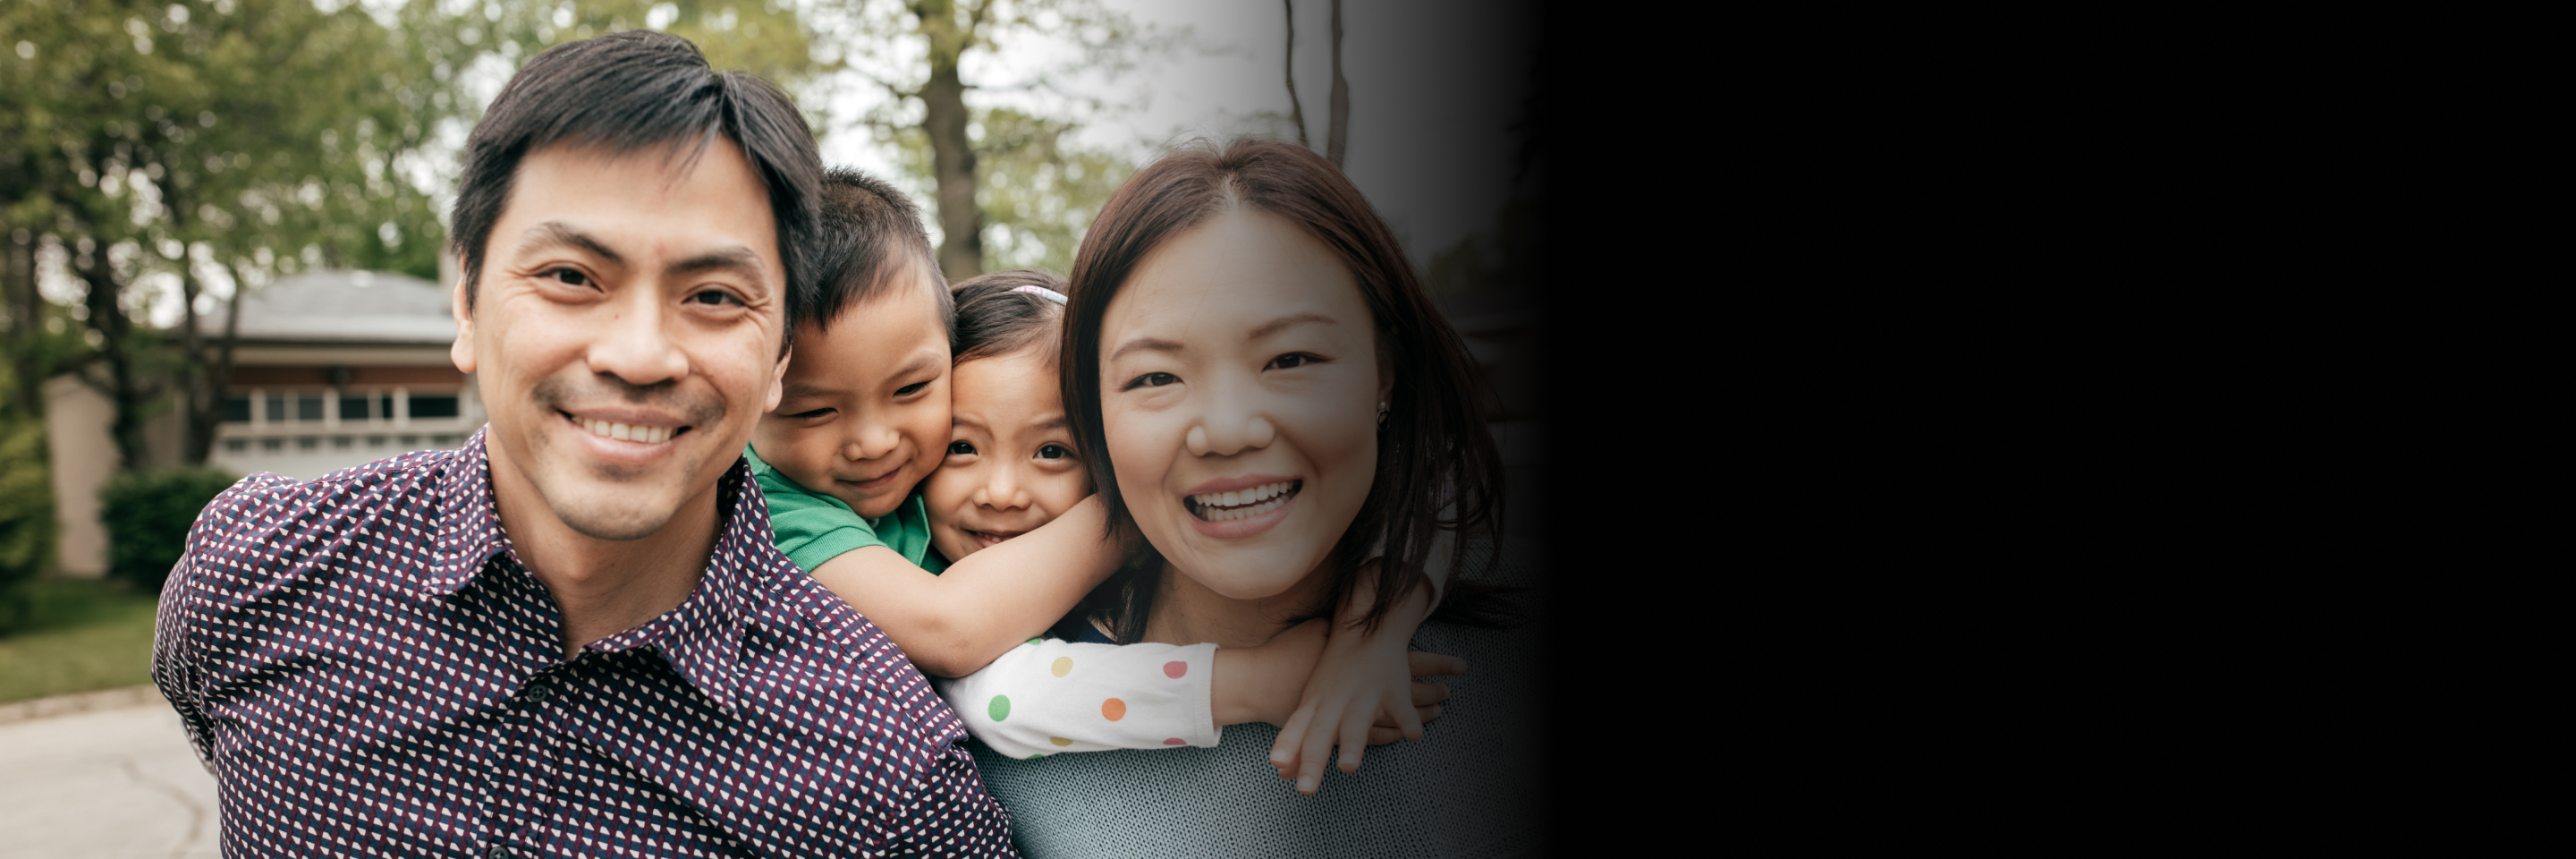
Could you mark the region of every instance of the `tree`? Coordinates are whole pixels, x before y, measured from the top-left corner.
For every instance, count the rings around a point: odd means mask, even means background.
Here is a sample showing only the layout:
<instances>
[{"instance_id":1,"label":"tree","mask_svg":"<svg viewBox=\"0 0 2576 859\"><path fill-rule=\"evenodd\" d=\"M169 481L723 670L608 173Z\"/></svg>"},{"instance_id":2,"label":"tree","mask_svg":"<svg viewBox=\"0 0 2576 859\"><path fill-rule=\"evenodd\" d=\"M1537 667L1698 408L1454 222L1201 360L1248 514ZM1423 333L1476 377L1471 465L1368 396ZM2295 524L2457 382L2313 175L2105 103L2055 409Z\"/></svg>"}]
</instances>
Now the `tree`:
<instances>
[{"instance_id":1,"label":"tree","mask_svg":"<svg viewBox=\"0 0 2576 859\"><path fill-rule=\"evenodd\" d=\"M1338 168L1342 166L1347 143L1348 87L1342 72L1341 56L1343 39L1341 0L1330 0L1330 58L1331 82L1328 97L1327 160ZM1296 25L1293 0L1282 0L1287 18L1284 75L1291 107L1288 122L1294 127L1299 145L1311 148L1294 76Z\"/></svg>"},{"instance_id":2,"label":"tree","mask_svg":"<svg viewBox=\"0 0 2576 859\"><path fill-rule=\"evenodd\" d=\"M457 142L519 61L558 41L638 26L663 27L694 40L719 68L747 68L792 86L817 69L793 12L743 0L648 2L411 1L369 5L330 0L25 0L0 11L10 41L0 63L0 225L13 239L5 267L11 365L23 382L69 368L115 403L112 435L128 468L142 461L142 423L155 405L174 392L185 417L184 460L203 463L214 441L241 296L279 277L321 267L379 268L435 278ZM78 347L48 360L38 289L49 257L82 294L68 314L85 328ZM213 285L225 292L221 333L208 337L200 315L218 312Z\"/></svg>"},{"instance_id":3,"label":"tree","mask_svg":"<svg viewBox=\"0 0 2576 859\"><path fill-rule=\"evenodd\" d=\"M899 164L929 182L940 239L938 262L951 281L980 274L990 261L1002 267L1033 265L1068 268L1077 234L1126 173L1123 161L1110 154L1067 145L1079 123L1002 105L969 106L968 91L1046 92L1097 112L1104 103L1063 91L1055 81L1085 69L1115 74L1132 69L1137 55L1167 48L1177 36L1156 33L1093 0L857 0L847 6L851 45L871 46L846 60L893 99L862 120L897 146ZM992 51L1013 39L1040 36L1071 50L1071 55L1017 83L987 84L966 81L963 69L977 50ZM988 232L1001 241L987 248Z\"/></svg>"},{"instance_id":4,"label":"tree","mask_svg":"<svg viewBox=\"0 0 2576 859\"><path fill-rule=\"evenodd\" d=\"M1348 109L1348 87L1342 71L1342 47L1343 41L1342 0L1331 0L1331 77L1326 157L1337 169L1343 165L1347 144Z\"/></svg>"}]
</instances>

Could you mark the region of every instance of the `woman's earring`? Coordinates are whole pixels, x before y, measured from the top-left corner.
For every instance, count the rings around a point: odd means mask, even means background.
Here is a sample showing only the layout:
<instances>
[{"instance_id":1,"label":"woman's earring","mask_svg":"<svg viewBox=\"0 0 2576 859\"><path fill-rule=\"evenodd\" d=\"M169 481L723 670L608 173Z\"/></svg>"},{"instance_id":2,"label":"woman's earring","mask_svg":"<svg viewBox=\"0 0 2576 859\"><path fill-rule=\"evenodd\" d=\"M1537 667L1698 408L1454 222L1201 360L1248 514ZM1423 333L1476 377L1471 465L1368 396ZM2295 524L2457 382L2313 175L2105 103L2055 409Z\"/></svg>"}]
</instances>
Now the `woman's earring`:
<instances>
[{"instance_id":1,"label":"woman's earring","mask_svg":"<svg viewBox=\"0 0 2576 859\"><path fill-rule=\"evenodd\" d=\"M1384 427L1389 415L1389 404L1385 401L1381 401L1378 406L1377 415L1379 425Z\"/></svg>"}]
</instances>

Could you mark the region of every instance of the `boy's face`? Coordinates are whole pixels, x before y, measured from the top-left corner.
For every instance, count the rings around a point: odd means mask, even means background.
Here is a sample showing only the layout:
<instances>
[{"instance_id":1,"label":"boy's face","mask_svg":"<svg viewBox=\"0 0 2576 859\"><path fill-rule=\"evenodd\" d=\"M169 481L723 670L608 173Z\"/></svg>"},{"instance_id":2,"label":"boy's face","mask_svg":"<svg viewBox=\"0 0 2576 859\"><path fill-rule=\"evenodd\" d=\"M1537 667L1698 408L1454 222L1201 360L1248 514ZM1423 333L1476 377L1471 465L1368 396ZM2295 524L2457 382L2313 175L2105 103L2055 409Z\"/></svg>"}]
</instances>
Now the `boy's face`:
<instances>
[{"instance_id":1,"label":"boy's face","mask_svg":"<svg viewBox=\"0 0 2576 859\"><path fill-rule=\"evenodd\" d=\"M1092 492L1088 471L1075 456L1049 343L1008 354L963 362L954 369L953 427L942 466L923 483L934 546L951 561L1034 529L1062 515Z\"/></svg>"},{"instance_id":2,"label":"boy's face","mask_svg":"<svg viewBox=\"0 0 2576 859\"><path fill-rule=\"evenodd\" d=\"M878 518L894 511L923 477L936 467L948 440L950 419L949 346L928 273L917 262L897 276L903 284L871 300L846 307L826 330L805 322L796 334L794 354L784 376L784 394L776 409L757 424L752 443L763 460L805 488L841 499L863 518Z\"/></svg>"}]
</instances>

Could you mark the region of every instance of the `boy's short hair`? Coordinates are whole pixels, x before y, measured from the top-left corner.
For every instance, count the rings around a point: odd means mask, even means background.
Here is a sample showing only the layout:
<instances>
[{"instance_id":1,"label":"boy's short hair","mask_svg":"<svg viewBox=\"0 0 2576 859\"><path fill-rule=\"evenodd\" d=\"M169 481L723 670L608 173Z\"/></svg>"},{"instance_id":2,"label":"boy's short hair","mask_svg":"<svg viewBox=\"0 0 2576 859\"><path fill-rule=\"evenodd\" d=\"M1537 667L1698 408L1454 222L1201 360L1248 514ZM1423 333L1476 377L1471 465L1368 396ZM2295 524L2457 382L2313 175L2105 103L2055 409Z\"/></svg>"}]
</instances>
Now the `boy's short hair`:
<instances>
[{"instance_id":1,"label":"boy's short hair","mask_svg":"<svg viewBox=\"0 0 2576 859\"><path fill-rule=\"evenodd\" d=\"M954 325L955 307L918 211L911 199L887 182L843 166L826 170L821 185L821 202L814 258L818 269L817 288L799 296L805 303L793 317L801 322L809 321L823 331L844 308L880 297L908 263L922 267L932 278L943 333Z\"/></svg>"},{"instance_id":2,"label":"boy's short hair","mask_svg":"<svg viewBox=\"0 0 2576 859\"><path fill-rule=\"evenodd\" d=\"M470 133L451 221L468 311L474 308L480 269L492 231L511 192L517 166L526 155L555 144L603 145L620 154L659 144L669 148L683 167L692 163L719 134L737 143L765 186L773 213L786 297L786 337L791 341L800 306L809 306L818 282L813 252L822 165L807 124L786 94L769 81L744 71L713 71L693 42L655 31L626 31L557 45L535 56L511 79Z\"/></svg>"},{"instance_id":3,"label":"boy's short hair","mask_svg":"<svg viewBox=\"0 0 2576 859\"><path fill-rule=\"evenodd\" d=\"M1029 285L1062 294L1069 288L1066 280L1044 270L1020 269L985 274L958 283L948 289L956 308L951 340L952 363L1011 354L1042 342L1048 364L1055 362L1056 337L1060 334L1064 307L1052 299L1020 290Z\"/></svg>"}]
</instances>

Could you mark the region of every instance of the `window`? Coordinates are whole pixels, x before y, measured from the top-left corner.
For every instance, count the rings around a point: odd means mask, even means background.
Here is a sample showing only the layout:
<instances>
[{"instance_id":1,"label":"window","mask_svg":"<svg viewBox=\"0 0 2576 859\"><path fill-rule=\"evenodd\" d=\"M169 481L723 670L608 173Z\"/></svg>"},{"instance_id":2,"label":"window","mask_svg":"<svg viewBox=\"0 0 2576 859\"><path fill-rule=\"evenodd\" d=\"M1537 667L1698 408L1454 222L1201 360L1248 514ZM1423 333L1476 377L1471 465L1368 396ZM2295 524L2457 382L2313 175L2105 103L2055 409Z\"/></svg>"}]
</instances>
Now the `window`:
<instances>
[{"instance_id":1,"label":"window","mask_svg":"<svg viewBox=\"0 0 2576 859\"><path fill-rule=\"evenodd\" d=\"M225 440L224 447L227 453L245 453L248 448L248 439L235 438Z\"/></svg>"},{"instance_id":2,"label":"window","mask_svg":"<svg viewBox=\"0 0 2576 859\"><path fill-rule=\"evenodd\" d=\"M350 436L336 436L332 438L332 447L336 450L347 450L351 448L355 439Z\"/></svg>"},{"instance_id":3,"label":"window","mask_svg":"<svg viewBox=\"0 0 2576 859\"><path fill-rule=\"evenodd\" d=\"M395 404L392 394L388 392L381 392L376 395L377 408L374 415L385 420L391 420L395 414L394 408Z\"/></svg>"},{"instance_id":4,"label":"window","mask_svg":"<svg viewBox=\"0 0 2576 859\"><path fill-rule=\"evenodd\" d=\"M363 395L344 395L339 398L339 419L344 422L361 421L368 419L368 406L373 398Z\"/></svg>"},{"instance_id":5,"label":"window","mask_svg":"<svg viewBox=\"0 0 2576 859\"><path fill-rule=\"evenodd\" d=\"M325 398L323 394L316 392L308 392L297 395L296 419L300 421L319 422L324 421Z\"/></svg>"},{"instance_id":6,"label":"window","mask_svg":"<svg viewBox=\"0 0 2576 859\"><path fill-rule=\"evenodd\" d=\"M299 451L313 451L317 450L319 446L320 438L315 436L304 436L296 439L296 446Z\"/></svg>"},{"instance_id":7,"label":"window","mask_svg":"<svg viewBox=\"0 0 2576 859\"><path fill-rule=\"evenodd\" d=\"M365 440L366 447L372 448L379 448L384 446L387 441L387 436L383 435L368 435Z\"/></svg>"},{"instance_id":8,"label":"window","mask_svg":"<svg viewBox=\"0 0 2576 859\"><path fill-rule=\"evenodd\" d=\"M437 395L415 394L409 396L409 417L414 420L445 418L454 418L459 416L459 397L453 394Z\"/></svg>"},{"instance_id":9,"label":"window","mask_svg":"<svg viewBox=\"0 0 2576 859\"><path fill-rule=\"evenodd\" d=\"M280 438L267 438L259 440L263 452L277 452L283 450L284 440Z\"/></svg>"},{"instance_id":10,"label":"window","mask_svg":"<svg viewBox=\"0 0 2576 859\"><path fill-rule=\"evenodd\" d=\"M281 393L270 393L265 396L264 408L266 421L272 423L281 423L287 420L286 394Z\"/></svg>"},{"instance_id":11,"label":"window","mask_svg":"<svg viewBox=\"0 0 2576 859\"><path fill-rule=\"evenodd\" d=\"M221 421L227 423L249 423L252 419L252 406L251 399L246 393L227 396L223 403Z\"/></svg>"}]
</instances>

